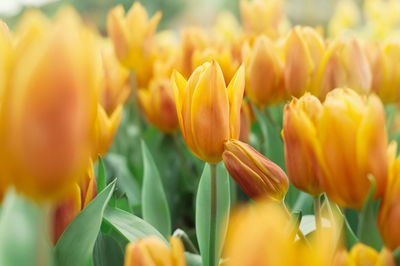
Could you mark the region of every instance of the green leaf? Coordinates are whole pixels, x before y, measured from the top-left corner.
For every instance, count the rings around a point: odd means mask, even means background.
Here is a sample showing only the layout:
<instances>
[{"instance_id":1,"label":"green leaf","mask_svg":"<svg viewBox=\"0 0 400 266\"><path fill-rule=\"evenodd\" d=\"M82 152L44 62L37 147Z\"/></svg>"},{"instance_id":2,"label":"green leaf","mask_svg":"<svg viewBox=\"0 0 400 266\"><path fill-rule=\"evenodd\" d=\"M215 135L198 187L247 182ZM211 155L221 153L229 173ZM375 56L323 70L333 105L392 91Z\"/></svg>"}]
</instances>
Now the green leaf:
<instances>
[{"instance_id":1,"label":"green leaf","mask_svg":"<svg viewBox=\"0 0 400 266\"><path fill-rule=\"evenodd\" d=\"M298 196L293 206L293 211L300 210L301 210L304 215L309 214L313 214L313 197L310 195L306 193L301 191L302 192L299 192Z\"/></svg>"},{"instance_id":2,"label":"green leaf","mask_svg":"<svg viewBox=\"0 0 400 266\"><path fill-rule=\"evenodd\" d=\"M392 253L396 263L396 265L400 265L400 247L397 248L397 249L392 252L394 253Z\"/></svg>"},{"instance_id":3,"label":"green leaf","mask_svg":"<svg viewBox=\"0 0 400 266\"><path fill-rule=\"evenodd\" d=\"M220 257L222 248L226 233L227 227L227 221L229 216L230 206L230 192L229 177L226 170L221 163L217 165L217 173L216 182L217 186L216 213L216 230L214 235L211 235L212 230L211 229L212 224L211 217L211 182L210 167L207 163L200 180L196 200L196 230L201 256L205 266L210 266L217 265Z\"/></svg>"},{"instance_id":4,"label":"green leaf","mask_svg":"<svg viewBox=\"0 0 400 266\"><path fill-rule=\"evenodd\" d=\"M374 206L373 197L375 190L376 186L376 182L373 176L369 175L368 178L370 181L371 185L369 193L366 199L363 207L359 214L359 221L357 235L360 241L363 243L373 247L377 250L380 250L383 244L383 242L380 236L378 229L376 225L376 216L374 210Z\"/></svg>"},{"instance_id":5,"label":"green leaf","mask_svg":"<svg viewBox=\"0 0 400 266\"><path fill-rule=\"evenodd\" d=\"M115 240L111 237L105 234L100 233L97 238L94 248L93 254L93 258L94 266L123 266L124 262L124 254L121 248Z\"/></svg>"},{"instance_id":6,"label":"green leaf","mask_svg":"<svg viewBox=\"0 0 400 266\"><path fill-rule=\"evenodd\" d=\"M98 159L98 170L97 187L97 193L100 193L106 186L106 175L103 160L99 154Z\"/></svg>"},{"instance_id":7,"label":"green leaf","mask_svg":"<svg viewBox=\"0 0 400 266\"><path fill-rule=\"evenodd\" d=\"M157 236L161 239L166 243L168 242L164 236L159 232L151 225L145 221L134 215L125 211L108 206L104 213L104 219L108 222L129 241L133 242L140 238L144 238L153 235Z\"/></svg>"},{"instance_id":8,"label":"green leaf","mask_svg":"<svg viewBox=\"0 0 400 266\"><path fill-rule=\"evenodd\" d=\"M185 252L186 262L187 262L187 266L203 266L201 256L199 255L187 252Z\"/></svg>"},{"instance_id":9,"label":"green leaf","mask_svg":"<svg viewBox=\"0 0 400 266\"><path fill-rule=\"evenodd\" d=\"M171 234L171 221L169 209L168 204L162 183L159 173L150 153L146 146L144 142L141 142L144 167L144 172L142 190L142 208L143 216L144 220L148 222L156 228L163 236L168 238Z\"/></svg>"},{"instance_id":10,"label":"green leaf","mask_svg":"<svg viewBox=\"0 0 400 266\"><path fill-rule=\"evenodd\" d=\"M45 213L43 209L19 195L12 189L9 189L4 199L2 211L0 218L0 265L15 266L36 266L39 261L41 265L52 265L53 260L50 245L48 242L45 227L46 223L45 218Z\"/></svg>"},{"instance_id":11,"label":"green leaf","mask_svg":"<svg viewBox=\"0 0 400 266\"><path fill-rule=\"evenodd\" d=\"M92 254L95 243L101 224L104 210L114 190L116 180L114 180L86 206L69 225L61 236L56 245L55 249L58 266L83 265L88 265L92 259Z\"/></svg>"}]
</instances>

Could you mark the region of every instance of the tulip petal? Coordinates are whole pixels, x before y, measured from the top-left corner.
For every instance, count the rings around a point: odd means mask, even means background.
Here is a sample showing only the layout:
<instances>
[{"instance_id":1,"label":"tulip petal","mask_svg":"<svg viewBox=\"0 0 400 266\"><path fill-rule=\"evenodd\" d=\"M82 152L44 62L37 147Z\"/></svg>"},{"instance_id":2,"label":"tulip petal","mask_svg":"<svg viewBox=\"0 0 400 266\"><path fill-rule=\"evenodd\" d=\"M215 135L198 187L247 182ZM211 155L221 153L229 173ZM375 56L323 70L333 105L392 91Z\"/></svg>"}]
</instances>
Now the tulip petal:
<instances>
[{"instance_id":1,"label":"tulip petal","mask_svg":"<svg viewBox=\"0 0 400 266\"><path fill-rule=\"evenodd\" d=\"M240 111L242 103L244 91L245 79L244 66L242 65L237 71L228 86L227 89L230 107L229 108L230 135L230 138L237 139L240 134Z\"/></svg>"}]
</instances>

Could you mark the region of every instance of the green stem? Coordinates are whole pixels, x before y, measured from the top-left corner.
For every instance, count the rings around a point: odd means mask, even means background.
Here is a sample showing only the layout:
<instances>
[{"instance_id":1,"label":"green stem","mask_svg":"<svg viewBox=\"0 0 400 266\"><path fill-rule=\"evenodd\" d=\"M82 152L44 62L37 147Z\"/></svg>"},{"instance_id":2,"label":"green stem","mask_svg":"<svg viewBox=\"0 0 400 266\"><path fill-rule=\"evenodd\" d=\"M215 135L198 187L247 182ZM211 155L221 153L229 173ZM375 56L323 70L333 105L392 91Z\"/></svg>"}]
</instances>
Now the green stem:
<instances>
[{"instance_id":1,"label":"green stem","mask_svg":"<svg viewBox=\"0 0 400 266\"><path fill-rule=\"evenodd\" d=\"M211 241L210 242L210 247L209 266L215 266L216 264L216 244L217 238L216 240L217 219L216 221L217 215L217 165L215 164L210 164L211 182L211 215L210 220L211 218L210 237Z\"/></svg>"},{"instance_id":2,"label":"green stem","mask_svg":"<svg viewBox=\"0 0 400 266\"><path fill-rule=\"evenodd\" d=\"M141 112L138 104L137 93L137 89L136 77L135 73L132 69L130 72L130 76L131 96L131 103L133 107L133 110L132 110L130 110L130 116L129 114L130 119L133 115L133 120L134 124L138 127L139 134L141 135L142 131L141 121L140 114L141 116L140 112ZM132 111L135 113L133 114L132 115Z\"/></svg>"},{"instance_id":3,"label":"green stem","mask_svg":"<svg viewBox=\"0 0 400 266\"><path fill-rule=\"evenodd\" d=\"M297 232L297 233L296 233L299 238L310 247L310 245L308 241L304 235L298 227ZM288 209L284 201L282 201L282 204L283 208L285 211L287 215L291 220L292 216L292 215Z\"/></svg>"},{"instance_id":4,"label":"green stem","mask_svg":"<svg viewBox=\"0 0 400 266\"><path fill-rule=\"evenodd\" d=\"M319 231L322 229L321 211L320 199L320 195L316 196L314 196L314 211L316 226L316 230Z\"/></svg>"}]
</instances>

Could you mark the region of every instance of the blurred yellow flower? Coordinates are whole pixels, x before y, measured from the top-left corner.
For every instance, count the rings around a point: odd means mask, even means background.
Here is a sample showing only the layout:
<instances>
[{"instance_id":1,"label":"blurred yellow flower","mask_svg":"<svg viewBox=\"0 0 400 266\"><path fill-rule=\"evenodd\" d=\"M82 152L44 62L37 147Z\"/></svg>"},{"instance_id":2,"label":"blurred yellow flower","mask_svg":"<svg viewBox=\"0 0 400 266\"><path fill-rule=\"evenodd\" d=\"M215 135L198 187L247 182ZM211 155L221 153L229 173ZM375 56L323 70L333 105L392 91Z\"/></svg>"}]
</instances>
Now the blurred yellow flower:
<instances>
[{"instance_id":1,"label":"blurred yellow flower","mask_svg":"<svg viewBox=\"0 0 400 266\"><path fill-rule=\"evenodd\" d=\"M227 87L226 87L222 71L217 62L213 61L210 63L208 62L199 67L193 72L188 81L180 74L176 71L172 74L171 81L171 85L174 93L177 112L180 128L184 139L189 149L199 158L204 161L214 164L221 161L224 148L224 142L229 139L238 139L240 132L240 110L242 102L244 89L244 68L242 65L232 79Z\"/></svg>"},{"instance_id":2,"label":"blurred yellow flower","mask_svg":"<svg viewBox=\"0 0 400 266\"><path fill-rule=\"evenodd\" d=\"M338 35L344 30L351 28L355 28L359 24L361 20L361 16L359 8L357 4L354 0L341 0L337 1L335 10L333 15L329 22L328 27L328 33L330 37L334 38Z\"/></svg>"},{"instance_id":3,"label":"blurred yellow flower","mask_svg":"<svg viewBox=\"0 0 400 266\"><path fill-rule=\"evenodd\" d=\"M140 239L135 242L131 242L126 246L124 266L134 266L138 265L149 266L153 265L166 266L187 266L186 261L184 253L184 248L182 243L179 238L173 237L170 238L170 242L171 248L170 248L161 240L154 236L151 236L144 239Z\"/></svg>"},{"instance_id":4,"label":"blurred yellow flower","mask_svg":"<svg viewBox=\"0 0 400 266\"><path fill-rule=\"evenodd\" d=\"M335 261L334 265L337 266L396 266L393 256L390 251L385 248L382 249L380 253L379 253L374 249L361 243L357 243L351 248L350 253L344 250L338 253L335 257Z\"/></svg>"}]
</instances>

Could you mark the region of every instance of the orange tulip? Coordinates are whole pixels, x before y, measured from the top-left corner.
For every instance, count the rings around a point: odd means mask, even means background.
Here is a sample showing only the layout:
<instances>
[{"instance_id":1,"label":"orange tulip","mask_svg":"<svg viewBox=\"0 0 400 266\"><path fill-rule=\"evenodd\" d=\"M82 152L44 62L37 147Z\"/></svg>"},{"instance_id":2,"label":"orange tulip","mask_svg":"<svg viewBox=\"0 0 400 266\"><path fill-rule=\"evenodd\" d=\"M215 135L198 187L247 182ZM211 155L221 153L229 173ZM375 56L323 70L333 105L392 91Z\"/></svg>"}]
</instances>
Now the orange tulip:
<instances>
[{"instance_id":1,"label":"orange tulip","mask_svg":"<svg viewBox=\"0 0 400 266\"><path fill-rule=\"evenodd\" d=\"M125 259L124 266L130 266L143 265L148 266L152 265L167 266L187 266L186 261L184 253L184 248L182 243L179 238L171 237L170 240L171 248L168 248L166 244L156 237L152 236L144 239L140 239L135 242L132 242L127 245L125 253Z\"/></svg>"},{"instance_id":2,"label":"orange tulip","mask_svg":"<svg viewBox=\"0 0 400 266\"><path fill-rule=\"evenodd\" d=\"M178 118L181 131L186 144L195 155L202 160L214 164L222 160L222 154L224 150L224 142L229 139L238 139L240 132L240 109L242 102L244 87L244 66L240 67L227 87L226 87L222 71L217 62L213 61L210 63L206 63L196 69L187 82L181 74L175 71L172 75L171 84L174 94Z\"/></svg>"},{"instance_id":3,"label":"orange tulip","mask_svg":"<svg viewBox=\"0 0 400 266\"><path fill-rule=\"evenodd\" d=\"M254 199L267 198L265 197L278 201L282 201L284 198L288 189L289 184L288 179L284 171L277 165L266 158L249 145L238 140L230 140L225 143L225 150L223 154L223 158L226 168L232 177L248 196Z\"/></svg>"}]
</instances>

